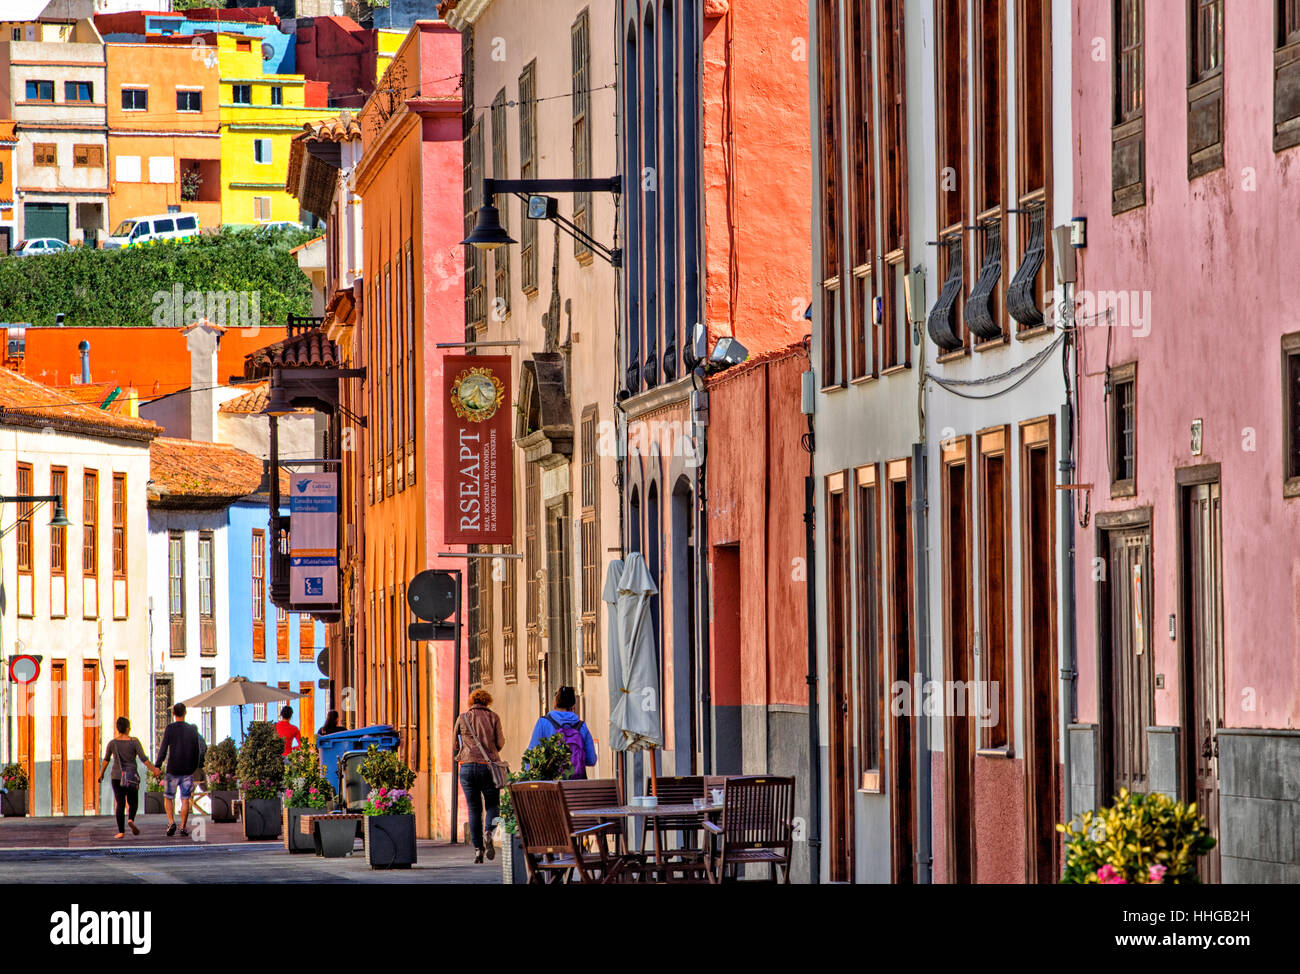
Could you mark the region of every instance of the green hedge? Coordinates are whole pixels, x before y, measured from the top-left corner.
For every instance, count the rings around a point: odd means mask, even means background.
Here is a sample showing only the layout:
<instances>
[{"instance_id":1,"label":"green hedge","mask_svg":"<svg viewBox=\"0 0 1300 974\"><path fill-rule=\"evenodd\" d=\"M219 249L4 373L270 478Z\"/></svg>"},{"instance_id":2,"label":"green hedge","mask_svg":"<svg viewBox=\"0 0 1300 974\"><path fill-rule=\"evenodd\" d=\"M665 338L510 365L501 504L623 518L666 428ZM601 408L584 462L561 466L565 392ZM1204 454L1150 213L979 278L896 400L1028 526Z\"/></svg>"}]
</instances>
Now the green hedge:
<instances>
[{"instance_id":1,"label":"green hedge","mask_svg":"<svg viewBox=\"0 0 1300 974\"><path fill-rule=\"evenodd\" d=\"M262 324L282 325L288 314L311 314L311 284L289 251L322 231L287 228L226 228L188 240L163 242L117 250L95 250L78 247L50 255L0 258L0 321L54 326L56 313L64 312L66 326L142 326L173 321L155 321L155 311L163 306L154 296L173 293L176 284L186 291L257 294Z\"/></svg>"}]
</instances>

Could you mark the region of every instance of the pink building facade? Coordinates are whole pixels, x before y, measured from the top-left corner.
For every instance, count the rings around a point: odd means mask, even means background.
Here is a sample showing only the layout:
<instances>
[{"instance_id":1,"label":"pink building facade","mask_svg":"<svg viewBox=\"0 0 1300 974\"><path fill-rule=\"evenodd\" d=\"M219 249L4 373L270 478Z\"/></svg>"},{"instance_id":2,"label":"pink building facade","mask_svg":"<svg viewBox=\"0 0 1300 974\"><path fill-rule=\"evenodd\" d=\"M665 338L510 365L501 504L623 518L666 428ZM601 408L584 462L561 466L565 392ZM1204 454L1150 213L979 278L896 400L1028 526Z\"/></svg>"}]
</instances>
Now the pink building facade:
<instances>
[{"instance_id":1,"label":"pink building facade","mask_svg":"<svg viewBox=\"0 0 1300 974\"><path fill-rule=\"evenodd\" d=\"M1066 755L1072 811L1105 804L1120 789L1163 792L1199 803L1220 841L1204 866L1205 879L1229 882L1300 882L1300 652L1299 613L1300 551L1300 318L1294 297L1295 253L1289 237L1300 204L1294 64L1300 52L1295 6L1269 1L1182 3L1075 3L1073 183L1076 213L1087 219L1086 244L1078 250L1076 309L1079 468L1076 473L1077 721L1069 727Z\"/></svg>"}]
</instances>

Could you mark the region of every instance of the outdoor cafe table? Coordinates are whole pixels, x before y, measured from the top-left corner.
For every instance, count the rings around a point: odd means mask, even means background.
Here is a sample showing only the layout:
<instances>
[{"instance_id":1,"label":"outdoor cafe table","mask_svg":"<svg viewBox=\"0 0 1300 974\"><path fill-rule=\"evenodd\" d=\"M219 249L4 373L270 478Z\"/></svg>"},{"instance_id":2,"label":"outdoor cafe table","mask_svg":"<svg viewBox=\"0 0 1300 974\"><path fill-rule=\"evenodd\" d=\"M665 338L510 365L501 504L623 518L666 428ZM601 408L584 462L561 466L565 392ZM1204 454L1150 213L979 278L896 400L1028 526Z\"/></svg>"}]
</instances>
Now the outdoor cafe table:
<instances>
[{"instance_id":1,"label":"outdoor cafe table","mask_svg":"<svg viewBox=\"0 0 1300 974\"><path fill-rule=\"evenodd\" d=\"M694 804L678 803L652 806L628 805L578 809L571 810L570 817L574 819L615 819L622 818L631 821L642 820L643 826L660 818L678 818L700 816L721 813L723 805L709 805L697 808ZM656 831L654 862L655 866L661 866L659 844ZM670 876L672 869L665 871Z\"/></svg>"}]
</instances>

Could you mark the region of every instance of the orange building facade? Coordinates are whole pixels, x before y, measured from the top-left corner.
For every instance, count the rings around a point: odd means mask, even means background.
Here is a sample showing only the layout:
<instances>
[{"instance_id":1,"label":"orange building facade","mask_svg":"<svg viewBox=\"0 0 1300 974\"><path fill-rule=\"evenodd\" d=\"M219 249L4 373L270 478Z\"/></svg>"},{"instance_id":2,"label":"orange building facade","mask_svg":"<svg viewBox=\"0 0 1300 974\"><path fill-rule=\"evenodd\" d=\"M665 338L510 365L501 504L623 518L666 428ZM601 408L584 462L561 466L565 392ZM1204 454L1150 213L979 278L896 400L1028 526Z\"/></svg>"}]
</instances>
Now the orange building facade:
<instances>
[{"instance_id":1,"label":"orange building facade","mask_svg":"<svg viewBox=\"0 0 1300 974\"><path fill-rule=\"evenodd\" d=\"M355 188L364 203L363 263L352 293L360 292L359 313L340 348L348 366L364 366L368 373L349 409L367 418L367 427L345 454L347 534L356 539L351 645L342 646L339 667L354 689L353 724L390 724L399 731L404 758L417 772L416 826L422 836L447 837L453 781L451 728L455 717L454 651L450 642L409 642L406 588L410 578L426 568L465 569L465 559L437 557L449 548L443 541L442 513L443 413L441 357L435 344L462 339L462 289L459 241L463 235L461 102L457 89L460 60L460 35L440 22L420 22L408 35L389 69L421 96L394 105L375 95L360 113L364 152L355 172ZM335 309L345 313L354 301L344 291Z\"/></svg>"},{"instance_id":2,"label":"orange building facade","mask_svg":"<svg viewBox=\"0 0 1300 974\"><path fill-rule=\"evenodd\" d=\"M0 255L7 254L17 242L18 238L15 221L14 194L15 179L14 164L16 157L15 150L17 146L16 123L12 121L0 121Z\"/></svg>"},{"instance_id":3,"label":"orange building facade","mask_svg":"<svg viewBox=\"0 0 1300 974\"><path fill-rule=\"evenodd\" d=\"M219 67L216 59L191 46L154 43L111 43L107 45L107 110L109 173L109 221L111 229L127 218L168 212L169 205L198 215L201 227L210 228L221 224L221 157L219 97Z\"/></svg>"}]
</instances>

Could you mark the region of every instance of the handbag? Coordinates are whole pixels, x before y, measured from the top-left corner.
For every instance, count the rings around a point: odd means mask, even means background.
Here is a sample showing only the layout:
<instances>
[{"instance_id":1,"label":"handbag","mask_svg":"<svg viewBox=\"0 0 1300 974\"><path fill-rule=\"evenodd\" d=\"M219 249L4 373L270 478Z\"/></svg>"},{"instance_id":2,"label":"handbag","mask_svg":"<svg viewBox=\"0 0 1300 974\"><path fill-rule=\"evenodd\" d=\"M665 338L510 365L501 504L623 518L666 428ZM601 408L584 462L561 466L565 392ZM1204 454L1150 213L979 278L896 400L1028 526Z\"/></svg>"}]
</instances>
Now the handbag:
<instances>
[{"instance_id":1,"label":"handbag","mask_svg":"<svg viewBox=\"0 0 1300 974\"><path fill-rule=\"evenodd\" d=\"M495 787L499 789L504 788L509 780L510 770L507 764L499 759L498 753L498 760L488 760L488 765L492 775ZM465 719L465 714L458 719L459 726L467 731L472 742L485 757L489 757L488 752L479 742L473 730L471 722Z\"/></svg>"},{"instance_id":2,"label":"handbag","mask_svg":"<svg viewBox=\"0 0 1300 974\"><path fill-rule=\"evenodd\" d=\"M139 788L140 778L135 758L135 752L133 748L129 763L123 760L119 751L117 755L120 766L120 785L125 788Z\"/></svg>"}]
</instances>

